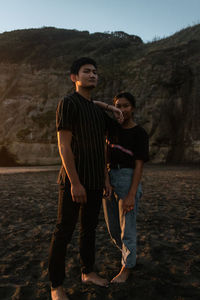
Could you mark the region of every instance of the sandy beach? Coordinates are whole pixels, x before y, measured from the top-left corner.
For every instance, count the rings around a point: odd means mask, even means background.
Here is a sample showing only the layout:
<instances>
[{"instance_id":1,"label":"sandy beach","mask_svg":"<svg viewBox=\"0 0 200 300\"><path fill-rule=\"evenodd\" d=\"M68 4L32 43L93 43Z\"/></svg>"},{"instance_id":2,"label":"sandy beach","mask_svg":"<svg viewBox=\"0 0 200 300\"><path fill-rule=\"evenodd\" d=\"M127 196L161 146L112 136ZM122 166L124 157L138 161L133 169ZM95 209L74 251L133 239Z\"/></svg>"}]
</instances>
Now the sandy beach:
<instances>
[{"instance_id":1,"label":"sandy beach","mask_svg":"<svg viewBox=\"0 0 200 300\"><path fill-rule=\"evenodd\" d=\"M195 300L200 299L200 174L199 168L190 166L158 166L146 165L143 180L143 196L140 203L137 225L138 231L138 254L137 265L126 283L119 285L113 284L106 288L81 285L78 244L78 224L72 240L68 248L66 260L66 267L67 273L64 287L71 300L111 300ZM0 300L31 300L35 299L44 300L50 299L50 291L47 272L48 254L50 241L55 225L57 210L57 202L58 188L56 182L58 171L56 166L52 169L44 168L23 168L19 171L0 170L0 250ZM111 243L104 221L103 212L101 211L96 240L96 270L104 277L110 280L120 270L120 251Z\"/></svg>"}]
</instances>

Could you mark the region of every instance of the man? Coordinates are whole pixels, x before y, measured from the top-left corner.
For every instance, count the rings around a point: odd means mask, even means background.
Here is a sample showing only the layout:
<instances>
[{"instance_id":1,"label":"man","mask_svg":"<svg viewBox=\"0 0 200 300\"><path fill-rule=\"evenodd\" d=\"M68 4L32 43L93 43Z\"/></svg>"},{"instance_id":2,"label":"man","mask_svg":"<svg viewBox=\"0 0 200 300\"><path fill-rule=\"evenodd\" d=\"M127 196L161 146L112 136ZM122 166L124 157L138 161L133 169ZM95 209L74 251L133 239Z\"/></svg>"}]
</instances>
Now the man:
<instances>
[{"instance_id":1,"label":"man","mask_svg":"<svg viewBox=\"0 0 200 300\"><path fill-rule=\"evenodd\" d=\"M93 267L95 259L95 231L98 221L98 217L102 200L102 193L104 185L104 170L105 166L104 155L104 140L107 123L106 115L91 99L92 90L96 87L98 78L96 62L92 59L88 58L80 58L73 63L71 69L71 80L75 84L76 92L64 98L58 105L56 117L57 134L59 151L62 161L62 165L59 176L59 193L58 216L56 228L51 241L49 260L49 277L52 285L51 292L51 296L53 300L64 300L68 299L64 292L62 285L65 277L65 263L66 247L70 241L80 212L80 245L81 279L83 283L93 283L102 286L108 286L108 281L100 277L93 271ZM104 104L105 108L109 106Z\"/></svg>"}]
</instances>

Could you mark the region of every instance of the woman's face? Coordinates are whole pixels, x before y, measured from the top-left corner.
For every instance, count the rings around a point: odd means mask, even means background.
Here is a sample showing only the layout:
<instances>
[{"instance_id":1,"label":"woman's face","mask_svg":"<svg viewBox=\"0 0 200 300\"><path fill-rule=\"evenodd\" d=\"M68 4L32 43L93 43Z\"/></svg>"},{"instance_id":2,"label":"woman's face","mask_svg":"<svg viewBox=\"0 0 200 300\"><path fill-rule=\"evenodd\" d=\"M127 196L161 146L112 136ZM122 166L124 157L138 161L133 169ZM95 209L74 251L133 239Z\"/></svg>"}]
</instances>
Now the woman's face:
<instances>
[{"instance_id":1,"label":"woman's face","mask_svg":"<svg viewBox=\"0 0 200 300\"><path fill-rule=\"evenodd\" d=\"M124 122L130 119L132 119L132 115L134 111L134 107L132 105L129 101L129 100L123 97L118 99L115 102L115 107L119 108L122 112L124 118Z\"/></svg>"}]
</instances>

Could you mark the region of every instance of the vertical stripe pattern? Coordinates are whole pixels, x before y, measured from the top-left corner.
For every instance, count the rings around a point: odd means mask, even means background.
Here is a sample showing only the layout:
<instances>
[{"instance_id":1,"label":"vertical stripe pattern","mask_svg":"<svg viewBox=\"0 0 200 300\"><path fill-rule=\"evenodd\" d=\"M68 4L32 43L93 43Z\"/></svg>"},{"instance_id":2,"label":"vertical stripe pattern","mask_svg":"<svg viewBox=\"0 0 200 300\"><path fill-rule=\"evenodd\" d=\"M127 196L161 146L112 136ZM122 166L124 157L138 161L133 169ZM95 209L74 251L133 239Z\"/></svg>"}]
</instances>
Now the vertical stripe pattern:
<instances>
[{"instance_id":1,"label":"vertical stripe pattern","mask_svg":"<svg viewBox=\"0 0 200 300\"><path fill-rule=\"evenodd\" d=\"M106 129L106 113L91 101L89 101L81 96L77 93L68 96L59 102L56 115L57 130L70 130L72 133L72 150L74 155L76 167L81 182L87 189L98 189L103 187L104 183L104 169L105 165L104 150L104 140ZM58 180L58 182L64 181L67 175L63 166L62 166Z\"/></svg>"}]
</instances>

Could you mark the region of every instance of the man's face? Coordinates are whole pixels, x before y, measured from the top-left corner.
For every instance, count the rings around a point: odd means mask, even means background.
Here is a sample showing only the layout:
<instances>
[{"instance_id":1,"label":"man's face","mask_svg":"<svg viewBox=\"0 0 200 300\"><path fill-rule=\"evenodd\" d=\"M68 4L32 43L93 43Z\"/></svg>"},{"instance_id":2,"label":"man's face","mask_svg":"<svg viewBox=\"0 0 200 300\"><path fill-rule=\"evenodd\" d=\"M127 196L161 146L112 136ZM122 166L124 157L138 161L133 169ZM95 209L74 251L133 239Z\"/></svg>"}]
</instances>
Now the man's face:
<instances>
[{"instance_id":1,"label":"man's face","mask_svg":"<svg viewBox=\"0 0 200 300\"><path fill-rule=\"evenodd\" d=\"M76 86L77 86L85 88L95 88L97 84L98 78L97 72L96 68L92 65L91 64L87 64L82 66L81 67L79 71L77 76L76 74L74 77L74 81L73 79L71 80L75 82Z\"/></svg>"}]
</instances>

